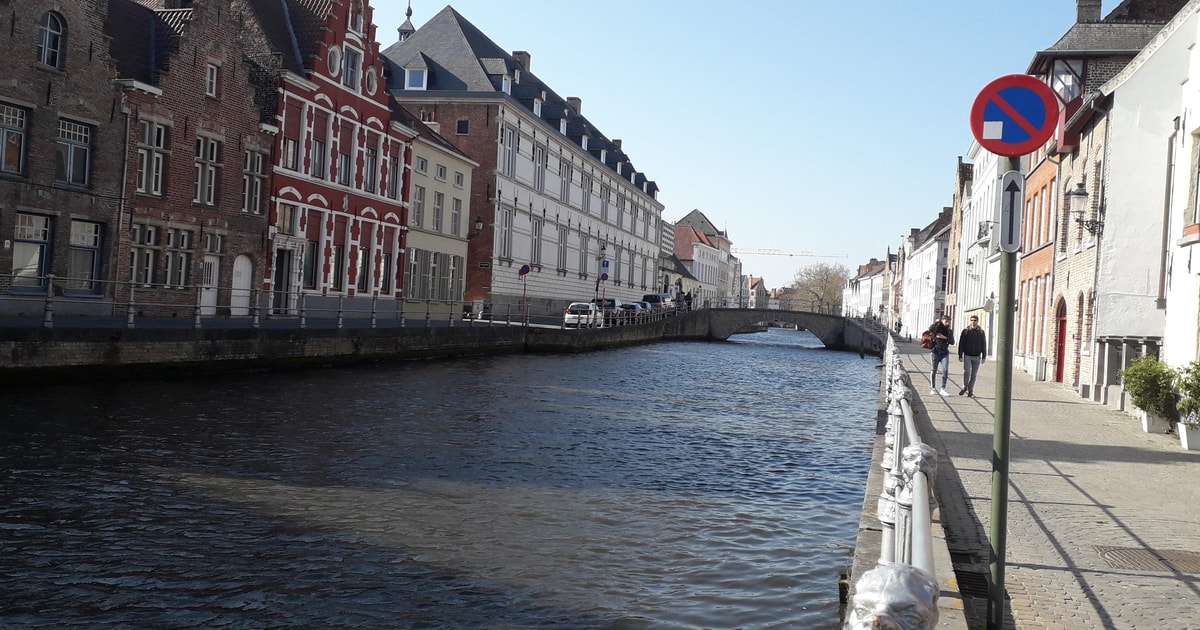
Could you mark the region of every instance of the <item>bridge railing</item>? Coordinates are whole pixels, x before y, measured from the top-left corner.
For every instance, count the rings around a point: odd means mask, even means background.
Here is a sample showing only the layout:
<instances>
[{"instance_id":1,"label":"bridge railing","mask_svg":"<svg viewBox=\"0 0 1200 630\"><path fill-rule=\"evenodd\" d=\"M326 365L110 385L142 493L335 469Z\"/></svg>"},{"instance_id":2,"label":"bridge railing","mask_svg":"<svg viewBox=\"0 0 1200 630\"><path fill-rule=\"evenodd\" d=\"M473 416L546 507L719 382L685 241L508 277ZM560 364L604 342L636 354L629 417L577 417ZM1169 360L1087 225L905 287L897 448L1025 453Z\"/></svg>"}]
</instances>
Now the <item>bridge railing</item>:
<instances>
[{"instance_id":1,"label":"bridge railing","mask_svg":"<svg viewBox=\"0 0 1200 630\"><path fill-rule=\"evenodd\" d=\"M877 516L883 527L881 550L878 565L858 578L846 627L854 630L892 626L882 622L878 611L902 608L914 603L915 623L907 627L917 630L935 628L939 616L937 603L939 591L933 554L932 513L935 506L932 484L936 471L936 450L922 442L915 423L911 403L913 388L893 339L888 334L885 355L885 374L887 389L887 428L884 439L884 453L881 464L885 474L882 493L877 504Z\"/></svg>"}]
</instances>

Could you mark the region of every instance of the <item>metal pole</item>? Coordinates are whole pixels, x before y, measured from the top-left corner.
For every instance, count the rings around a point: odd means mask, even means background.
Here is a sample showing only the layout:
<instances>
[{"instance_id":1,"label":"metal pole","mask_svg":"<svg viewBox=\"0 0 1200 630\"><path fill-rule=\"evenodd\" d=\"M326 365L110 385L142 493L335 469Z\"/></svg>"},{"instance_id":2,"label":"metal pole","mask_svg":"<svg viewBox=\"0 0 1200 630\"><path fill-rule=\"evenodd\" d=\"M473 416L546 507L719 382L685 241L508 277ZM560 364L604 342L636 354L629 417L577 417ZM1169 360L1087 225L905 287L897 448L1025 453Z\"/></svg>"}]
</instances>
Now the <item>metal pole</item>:
<instances>
[{"instance_id":1,"label":"metal pole","mask_svg":"<svg viewBox=\"0 0 1200 630\"><path fill-rule=\"evenodd\" d=\"M994 423L991 523L991 553L989 566L991 579L987 610L987 630L1002 630L1005 612L1005 569L1009 467L1009 451L1011 420L1011 396L1016 256L1016 252L1002 252L1000 258L996 358L996 397ZM1019 160L1005 157L1001 164L1001 171L1019 170Z\"/></svg>"},{"instance_id":2,"label":"metal pole","mask_svg":"<svg viewBox=\"0 0 1200 630\"><path fill-rule=\"evenodd\" d=\"M131 280L129 284L129 293L127 309L127 320L126 324L127 328L131 329L135 328L135 319L136 313L134 292L135 292L134 282Z\"/></svg>"},{"instance_id":3,"label":"metal pole","mask_svg":"<svg viewBox=\"0 0 1200 630\"><path fill-rule=\"evenodd\" d=\"M47 289L44 303L43 322L43 327L48 328L53 328L53 315L54 281L55 277L52 273L46 276L47 281Z\"/></svg>"},{"instance_id":4,"label":"metal pole","mask_svg":"<svg viewBox=\"0 0 1200 630\"><path fill-rule=\"evenodd\" d=\"M376 292L372 297L371 307L370 324L370 328L375 329L377 326L378 296L378 295Z\"/></svg>"},{"instance_id":5,"label":"metal pole","mask_svg":"<svg viewBox=\"0 0 1200 630\"><path fill-rule=\"evenodd\" d=\"M194 328L198 329L201 328L201 312L202 294L204 289L202 286L198 286L196 290L196 301L194 309Z\"/></svg>"}]
</instances>

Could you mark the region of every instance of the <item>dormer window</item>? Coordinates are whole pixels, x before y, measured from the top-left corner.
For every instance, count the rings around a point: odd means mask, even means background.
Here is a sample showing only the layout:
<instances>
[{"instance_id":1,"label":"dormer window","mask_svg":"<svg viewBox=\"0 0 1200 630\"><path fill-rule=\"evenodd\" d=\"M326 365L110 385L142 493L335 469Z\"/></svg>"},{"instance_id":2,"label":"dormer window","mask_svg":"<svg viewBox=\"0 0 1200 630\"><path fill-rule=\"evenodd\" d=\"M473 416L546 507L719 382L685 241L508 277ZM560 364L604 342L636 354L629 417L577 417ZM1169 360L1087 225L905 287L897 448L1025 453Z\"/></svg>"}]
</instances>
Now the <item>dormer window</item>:
<instances>
[{"instance_id":1,"label":"dormer window","mask_svg":"<svg viewBox=\"0 0 1200 630\"><path fill-rule=\"evenodd\" d=\"M512 83L512 79L507 75L502 78L502 89L503 93L507 94L511 94Z\"/></svg>"},{"instance_id":2,"label":"dormer window","mask_svg":"<svg viewBox=\"0 0 1200 630\"><path fill-rule=\"evenodd\" d=\"M542 112L542 103L541 99L534 99L533 106L533 112L535 116L541 116Z\"/></svg>"},{"instance_id":3,"label":"dormer window","mask_svg":"<svg viewBox=\"0 0 1200 630\"><path fill-rule=\"evenodd\" d=\"M521 79L521 70L519 69L515 69L514 72L514 83L515 83L519 84Z\"/></svg>"},{"instance_id":4,"label":"dormer window","mask_svg":"<svg viewBox=\"0 0 1200 630\"><path fill-rule=\"evenodd\" d=\"M567 131L567 119L563 118L564 119L560 119L560 134L566 135Z\"/></svg>"},{"instance_id":5,"label":"dormer window","mask_svg":"<svg viewBox=\"0 0 1200 630\"><path fill-rule=\"evenodd\" d=\"M405 90L427 90L427 70L420 68L405 68Z\"/></svg>"},{"instance_id":6,"label":"dormer window","mask_svg":"<svg viewBox=\"0 0 1200 630\"><path fill-rule=\"evenodd\" d=\"M581 141L581 147L584 151L588 149L588 137L586 136L582 136Z\"/></svg>"},{"instance_id":7,"label":"dormer window","mask_svg":"<svg viewBox=\"0 0 1200 630\"><path fill-rule=\"evenodd\" d=\"M1068 103L1081 96L1084 73L1084 62L1080 60L1056 60L1053 67L1051 88L1062 98L1064 103Z\"/></svg>"}]
</instances>

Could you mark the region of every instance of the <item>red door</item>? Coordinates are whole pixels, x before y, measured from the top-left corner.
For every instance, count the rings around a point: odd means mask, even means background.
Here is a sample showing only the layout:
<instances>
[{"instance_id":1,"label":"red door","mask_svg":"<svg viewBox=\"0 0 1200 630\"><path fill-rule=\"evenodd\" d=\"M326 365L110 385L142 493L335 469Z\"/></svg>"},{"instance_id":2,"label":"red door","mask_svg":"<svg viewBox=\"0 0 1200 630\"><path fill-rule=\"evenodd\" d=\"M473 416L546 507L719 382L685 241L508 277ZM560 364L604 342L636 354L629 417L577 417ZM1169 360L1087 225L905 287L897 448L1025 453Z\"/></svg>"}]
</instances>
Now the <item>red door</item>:
<instances>
[{"instance_id":1,"label":"red door","mask_svg":"<svg viewBox=\"0 0 1200 630\"><path fill-rule=\"evenodd\" d=\"M1065 309L1065 305L1060 305L1057 315L1056 361L1055 374L1055 382L1062 383L1064 378L1067 324Z\"/></svg>"}]
</instances>

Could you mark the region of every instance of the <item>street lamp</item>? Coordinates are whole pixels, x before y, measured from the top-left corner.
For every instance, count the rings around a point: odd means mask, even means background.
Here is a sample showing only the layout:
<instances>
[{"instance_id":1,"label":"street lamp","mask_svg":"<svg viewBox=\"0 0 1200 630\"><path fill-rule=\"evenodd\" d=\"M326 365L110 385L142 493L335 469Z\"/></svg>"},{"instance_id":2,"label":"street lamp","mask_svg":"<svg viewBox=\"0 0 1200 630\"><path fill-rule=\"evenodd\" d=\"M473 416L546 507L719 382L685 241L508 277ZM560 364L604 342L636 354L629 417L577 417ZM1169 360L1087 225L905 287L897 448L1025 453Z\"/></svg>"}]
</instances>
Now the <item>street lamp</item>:
<instances>
[{"instance_id":1,"label":"street lamp","mask_svg":"<svg viewBox=\"0 0 1200 630\"><path fill-rule=\"evenodd\" d=\"M484 222L481 217L477 216L475 219L473 224L474 230L473 232L469 232L468 237L469 239L473 238L482 232L484 226Z\"/></svg>"},{"instance_id":2,"label":"street lamp","mask_svg":"<svg viewBox=\"0 0 1200 630\"><path fill-rule=\"evenodd\" d=\"M1082 181L1077 184L1076 188L1067 193L1068 213L1076 215L1076 222L1091 234L1096 235L1102 231L1103 227L1103 221L1099 219L1084 219L1089 210L1088 205L1088 194L1085 185Z\"/></svg>"}]
</instances>

